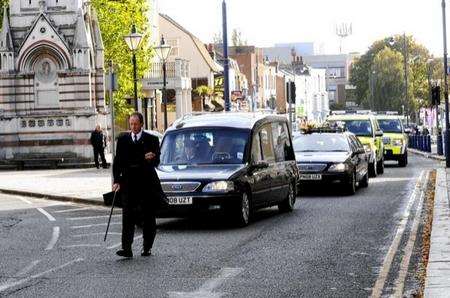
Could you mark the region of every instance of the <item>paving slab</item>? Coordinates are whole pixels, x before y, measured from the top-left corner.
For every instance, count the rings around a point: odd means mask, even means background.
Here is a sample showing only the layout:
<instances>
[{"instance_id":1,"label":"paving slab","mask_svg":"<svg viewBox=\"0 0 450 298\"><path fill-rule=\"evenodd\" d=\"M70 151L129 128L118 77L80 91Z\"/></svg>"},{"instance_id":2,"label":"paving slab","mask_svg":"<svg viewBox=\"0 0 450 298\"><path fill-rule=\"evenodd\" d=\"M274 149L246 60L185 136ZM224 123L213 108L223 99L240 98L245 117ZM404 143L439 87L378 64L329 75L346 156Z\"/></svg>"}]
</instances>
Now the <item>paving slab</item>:
<instances>
[{"instance_id":1,"label":"paving slab","mask_svg":"<svg viewBox=\"0 0 450 298\"><path fill-rule=\"evenodd\" d=\"M427 269L427 276L424 294L425 297L448 297L450 290L450 216L449 187L450 179L449 171L440 167L437 171L434 207L432 230L430 242L431 243L430 250L429 261Z\"/></svg>"}]
</instances>

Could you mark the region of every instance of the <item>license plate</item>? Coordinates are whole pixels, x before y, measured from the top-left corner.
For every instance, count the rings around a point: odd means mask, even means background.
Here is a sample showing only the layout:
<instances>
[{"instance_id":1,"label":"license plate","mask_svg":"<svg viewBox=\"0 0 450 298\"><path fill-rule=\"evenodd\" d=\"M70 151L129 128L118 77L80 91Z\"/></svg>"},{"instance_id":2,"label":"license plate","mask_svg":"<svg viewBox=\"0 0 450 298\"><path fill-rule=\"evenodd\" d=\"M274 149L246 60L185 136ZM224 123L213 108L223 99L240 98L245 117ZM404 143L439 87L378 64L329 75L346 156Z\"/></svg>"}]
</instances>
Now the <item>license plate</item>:
<instances>
[{"instance_id":1,"label":"license plate","mask_svg":"<svg viewBox=\"0 0 450 298\"><path fill-rule=\"evenodd\" d=\"M313 181L322 180L322 175L320 174L301 174L300 176L300 180L304 180Z\"/></svg>"},{"instance_id":2,"label":"license plate","mask_svg":"<svg viewBox=\"0 0 450 298\"><path fill-rule=\"evenodd\" d=\"M192 197L168 197L168 201L169 205L192 205Z\"/></svg>"}]
</instances>

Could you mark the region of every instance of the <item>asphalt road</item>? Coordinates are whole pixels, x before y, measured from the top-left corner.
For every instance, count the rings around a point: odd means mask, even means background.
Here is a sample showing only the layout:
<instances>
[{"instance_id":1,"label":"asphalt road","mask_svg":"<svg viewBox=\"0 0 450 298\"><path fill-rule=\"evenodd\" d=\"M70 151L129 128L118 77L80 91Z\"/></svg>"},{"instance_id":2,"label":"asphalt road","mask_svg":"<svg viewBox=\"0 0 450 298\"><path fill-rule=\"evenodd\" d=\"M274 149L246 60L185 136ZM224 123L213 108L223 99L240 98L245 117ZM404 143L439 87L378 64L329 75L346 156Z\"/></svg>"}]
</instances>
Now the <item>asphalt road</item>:
<instances>
[{"instance_id":1,"label":"asphalt road","mask_svg":"<svg viewBox=\"0 0 450 298\"><path fill-rule=\"evenodd\" d=\"M414 227L415 210L420 209L420 188L415 189L420 177L425 178L429 170L439 165L435 162L411 156L408 168L388 167L384 175L370 181L369 189L359 189L356 195L349 197L340 194L338 189L330 187L316 187L303 193L297 202L295 212L288 214L279 214L276 208L262 210L256 213L251 226L237 230L216 217L187 220L159 220L159 233L155 242L154 255L148 258L140 257L141 239L137 239L134 246L135 258L131 260L119 260L114 254L120 243L120 209L115 215L107 242L102 241L109 209L25 198L0 194L0 296L29 297L109 297L124 296L143 297L283 297L362 297L393 294L400 283L406 285L401 292L408 292L414 285L415 264L420 257L413 253L404 282L401 276L402 261L408 253L407 244ZM415 251L420 243L420 239L415 242Z\"/></svg>"}]
</instances>

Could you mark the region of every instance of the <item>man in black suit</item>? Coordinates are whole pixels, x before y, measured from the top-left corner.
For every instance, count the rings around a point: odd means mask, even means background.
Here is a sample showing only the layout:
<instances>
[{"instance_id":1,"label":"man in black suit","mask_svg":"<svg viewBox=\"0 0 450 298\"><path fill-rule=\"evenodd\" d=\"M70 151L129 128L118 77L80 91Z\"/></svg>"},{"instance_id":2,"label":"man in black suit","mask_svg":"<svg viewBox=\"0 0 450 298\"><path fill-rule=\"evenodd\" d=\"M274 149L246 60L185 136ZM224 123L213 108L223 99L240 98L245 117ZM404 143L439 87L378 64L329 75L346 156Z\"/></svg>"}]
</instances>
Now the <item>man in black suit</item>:
<instances>
[{"instance_id":1,"label":"man in black suit","mask_svg":"<svg viewBox=\"0 0 450 298\"><path fill-rule=\"evenodd\" d=\"M95 129L91 134L90 140L92 147L93 145L94 159L95 165L98 170L99 168L99 156L100 156L103 168L107 168L107 165L104 153L104 150L106 146L106 139L103 133L100 125L97 125Z\"/></svg>"},{"instance_id":2,"label":"man in black suit","mask_svg":"<svg viewBox=\"0 0 450 298\"><path fill-rule=\"evenodd\" d=\"M142 212L143 226L143 245L142 256L147 256L151 255L151 251L156 233L156 227L155 208L163 193L162 191L161 184L155 169L160 164L160 147L158 138L143 131L143 116L139 113L133 113L129 120L131 132L125 133L118 138L116 154L113 165L113 172L114 178L113 191L121 190L122 198L123 211L122 220L122 249L117 252L118 256L129 258L133 257L132 250L132 244L134 236L135 225L138 224L139 212Z\"/></svg>"}]
</instances>

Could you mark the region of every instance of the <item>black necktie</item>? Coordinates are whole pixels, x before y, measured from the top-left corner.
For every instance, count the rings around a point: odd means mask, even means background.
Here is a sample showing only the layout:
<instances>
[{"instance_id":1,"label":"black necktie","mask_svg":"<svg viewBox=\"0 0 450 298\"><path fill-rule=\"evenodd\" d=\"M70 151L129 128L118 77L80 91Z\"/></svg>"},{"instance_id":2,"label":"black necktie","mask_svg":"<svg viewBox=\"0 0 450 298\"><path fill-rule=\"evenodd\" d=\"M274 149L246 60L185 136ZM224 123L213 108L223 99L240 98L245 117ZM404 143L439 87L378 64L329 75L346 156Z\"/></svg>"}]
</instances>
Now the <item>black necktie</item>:
<instances>
[{"instance_id":1,"label":"black necktie","mask_svg":"<svg viewBox=\"0 0 450 298\"><path fill-rule=\"evenodd\" d=\"M134 134L134 143L137 143L137 136L138 135Z\"/></svg>"}]
</instances>

